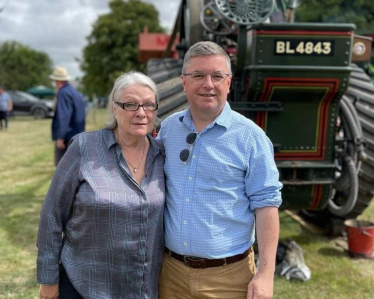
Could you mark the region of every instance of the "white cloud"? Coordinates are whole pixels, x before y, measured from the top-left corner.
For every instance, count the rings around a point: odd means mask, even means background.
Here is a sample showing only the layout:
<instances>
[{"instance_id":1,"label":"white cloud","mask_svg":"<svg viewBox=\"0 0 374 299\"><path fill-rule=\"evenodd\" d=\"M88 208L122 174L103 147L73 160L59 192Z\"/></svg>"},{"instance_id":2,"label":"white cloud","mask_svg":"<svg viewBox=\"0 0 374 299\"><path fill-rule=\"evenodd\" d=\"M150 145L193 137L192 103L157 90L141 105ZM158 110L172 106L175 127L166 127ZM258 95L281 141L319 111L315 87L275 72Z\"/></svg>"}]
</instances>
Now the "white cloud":
<instances>
[{"instance_id":1,"label":"white cloud","mask_svg":"<svg viewBox=\"0 0 374 299\"><path fill-rule=\"evenodd\" d=\"M109 12L108 0L0 0L0 7L4 8L0 15L0 42L8 40L15 40L27 45L36 50L46 52L51 58L55 65L64 65L73 77L82 75L79 67L79 63L75 59L81 59L82 55L82 50L86 43L86 37L91 33L93 23L97 20L98 16ZM160 21L162 26L170 31L174 24L180 0L142 0L145 2L152 3L158 9Z\"/></svg>"}]
</instances>

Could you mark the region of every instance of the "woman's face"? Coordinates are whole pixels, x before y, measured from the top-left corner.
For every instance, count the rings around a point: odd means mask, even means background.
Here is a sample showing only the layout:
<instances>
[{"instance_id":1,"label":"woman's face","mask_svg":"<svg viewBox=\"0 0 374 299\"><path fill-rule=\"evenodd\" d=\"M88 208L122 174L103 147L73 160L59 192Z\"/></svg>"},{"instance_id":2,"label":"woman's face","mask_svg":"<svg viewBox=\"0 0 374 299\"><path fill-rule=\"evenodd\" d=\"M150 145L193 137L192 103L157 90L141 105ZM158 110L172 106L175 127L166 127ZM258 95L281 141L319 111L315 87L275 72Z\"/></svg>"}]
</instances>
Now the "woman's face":
<instances>
[{"instance_id":1,"label":"woman's face","mask_svg":"<svg viewBox=\"0 0 374 299\"><path fill-rule=\"evenodd\" d=\"M153 130L155 124L156 114L157 111L153 111L145 110L140 106L138 110L134 111L125 110L117 104L113 103L113 114L116 119L118 124L118 128L121 134L137 136L144 136L149 133ZM156 104L156 100L155 95L152 90L148 87L141 85L132 85L123 90L120 97L118 102L123 103L134 103L142 105L149 103Z\"/></svg>"}]
</instances>

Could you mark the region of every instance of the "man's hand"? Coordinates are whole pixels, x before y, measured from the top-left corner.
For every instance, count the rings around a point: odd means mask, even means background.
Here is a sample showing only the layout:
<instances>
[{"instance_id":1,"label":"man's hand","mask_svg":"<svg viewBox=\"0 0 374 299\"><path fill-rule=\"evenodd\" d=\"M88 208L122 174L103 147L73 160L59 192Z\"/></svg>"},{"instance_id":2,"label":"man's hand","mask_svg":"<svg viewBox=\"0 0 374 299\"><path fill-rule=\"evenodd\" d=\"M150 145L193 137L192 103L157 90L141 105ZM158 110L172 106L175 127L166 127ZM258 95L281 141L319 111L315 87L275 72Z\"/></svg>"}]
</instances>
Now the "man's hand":
<instances>
[{"instance_id":1,"label":"man's hand","mask_svg":"<svg viewBox=\"0 0 374 299\"><path fill-rule=\"evenodd\" d=\"M59 297L59 284L50 285L46 285L40 284L39 293L39 298L42 299L58 299Z\"/></svg>"},{"instance_id":2,"label":"man's hand","mask_svg":"<svg viewBox=\"0 0 374 299\"><path fill-rule=\"evenodd\" d=\"M273 298L273 279L274 279L273 275L265 276L267 275L256 274L250 283L249 282L248 288L247 299L269 299Z\"/></svg>"},{"instance_id":3,"label":"man's hand","mask_svg":"<svg viewBox=\"0 0 374 299\"><path fill-rule=\"evenodd\" d=\"M62 150L66 148L65 143L64 145L64 140L62 139L57 139L56 141L56 145L58 149Z\"/></svg>"}]
</instances>

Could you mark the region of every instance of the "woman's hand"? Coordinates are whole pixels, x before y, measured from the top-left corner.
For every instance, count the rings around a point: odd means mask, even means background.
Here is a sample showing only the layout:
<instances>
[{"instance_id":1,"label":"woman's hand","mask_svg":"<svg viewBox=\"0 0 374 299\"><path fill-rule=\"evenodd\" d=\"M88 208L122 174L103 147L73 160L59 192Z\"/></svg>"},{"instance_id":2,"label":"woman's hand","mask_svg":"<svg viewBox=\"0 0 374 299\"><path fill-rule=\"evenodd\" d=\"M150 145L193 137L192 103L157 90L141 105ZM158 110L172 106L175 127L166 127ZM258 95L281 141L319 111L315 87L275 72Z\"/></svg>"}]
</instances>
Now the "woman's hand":
<instances>
[{"instance_id":1,"label":"woman's hand","mask_svg":"<svg viewBox=\"0 0 374 299\"><path fill-rule=\"evenodd\" d=\"M42 299L58 299L59 297L59 284L50 285L46 285L40 284L39 293L39 298Z\"/></svg>"}]
</instances>

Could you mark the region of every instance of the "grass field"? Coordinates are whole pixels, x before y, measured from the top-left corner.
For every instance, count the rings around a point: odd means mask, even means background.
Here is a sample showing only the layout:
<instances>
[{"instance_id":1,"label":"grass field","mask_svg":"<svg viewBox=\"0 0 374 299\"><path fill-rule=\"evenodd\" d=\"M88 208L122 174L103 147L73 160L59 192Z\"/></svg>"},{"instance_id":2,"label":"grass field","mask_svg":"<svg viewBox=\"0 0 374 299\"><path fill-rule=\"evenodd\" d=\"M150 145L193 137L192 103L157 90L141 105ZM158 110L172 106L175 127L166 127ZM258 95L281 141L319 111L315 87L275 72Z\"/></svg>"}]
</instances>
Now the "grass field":
<instances>
[{"instance_id":1,"label":"grass field","mask_svg":"<svg viewBox=\"0 0 374 299\"><path fill-rule=\"evenodd\" d=\"M19 117L10 120L9 131L0 131L0 299L10 298L25 299L32 299L37 298L36 269L36 240L38 221L40 208L50 183L54 171L53 160L53 144L50 138L50 131L51 119L37 121L29 117ZM355 298L370 299L374 298L373 290L374 282L374 261L366 259L351 259L341 247L336 246L334 242L326 237L314 234L306 230L284 212L280 216L281 224L281 239L288 238L294 240L303 248L305 261L312 273L312 277L308 282L294 281L288 281L283 277L276 277L274 299L289 299L294 298L317 299L351 299ZM104 109L92 111L87 119L88 123L87 130L91 131L103 127L106 113ZM374 222L374 202L366 211L362 218Z\"/></svg>"}]
</instances>

